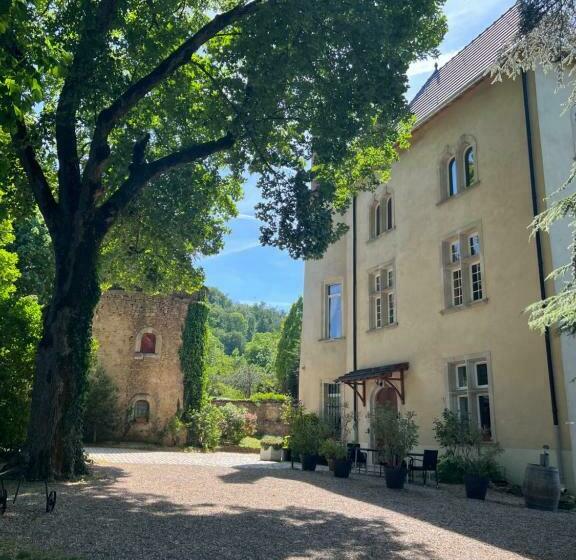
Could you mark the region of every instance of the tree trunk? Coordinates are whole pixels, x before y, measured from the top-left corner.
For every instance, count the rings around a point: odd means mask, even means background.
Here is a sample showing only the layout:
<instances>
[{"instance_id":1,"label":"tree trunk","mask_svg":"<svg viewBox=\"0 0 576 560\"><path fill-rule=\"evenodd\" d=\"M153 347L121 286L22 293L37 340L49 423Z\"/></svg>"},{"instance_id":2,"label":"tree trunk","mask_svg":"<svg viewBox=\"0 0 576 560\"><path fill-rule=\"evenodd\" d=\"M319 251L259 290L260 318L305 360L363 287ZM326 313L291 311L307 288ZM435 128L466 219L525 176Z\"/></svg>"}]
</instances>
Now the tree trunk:
<instances>
[{"instance_id":1,"label":"tree trunk","mask_svg":"<svg viewBox=\"0 0 576 560\"><path fill-rule=\"evenodd\" d=\"M86 472L82 443L82 427L83 401L86 379L90 364L92 319L100 294L97 276L97 260L99 241L93 230L76 224L74 231L61 232L54 241L56 272L52 299L44 314L43 333L38 350L26 449L27 475L29 479L60 478L70 478Z\"/></svg>"}]
</instances>

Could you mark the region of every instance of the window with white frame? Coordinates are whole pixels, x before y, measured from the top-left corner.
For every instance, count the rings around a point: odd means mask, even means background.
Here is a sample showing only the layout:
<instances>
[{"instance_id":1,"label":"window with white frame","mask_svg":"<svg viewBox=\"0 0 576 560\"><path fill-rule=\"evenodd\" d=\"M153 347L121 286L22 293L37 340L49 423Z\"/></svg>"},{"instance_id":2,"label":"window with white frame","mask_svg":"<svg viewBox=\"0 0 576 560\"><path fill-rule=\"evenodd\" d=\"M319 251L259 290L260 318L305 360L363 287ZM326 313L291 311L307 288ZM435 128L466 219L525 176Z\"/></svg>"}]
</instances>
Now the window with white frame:
<instances>
[{"instance_id":1,"label":"window with white frame","mask_svg":"<svg viewBox=\"0 0 576 560\"><path fill-rule=\"evenodd\" d=\"M342 283L332 283L325 286L325 314L325 337L329 339L337 339L343 337L342 320Z\"/></svg>"},{"instance_id":2,"label":"window with white frame","mask_svg":"<svg viewBox=\"0 0 576 560\"><path fill-rule=\"evenodd\" d=\"M459 308L468 304L484 300L486 298L484 282L482 245L479 229L473 229L458 233L446 240L443 244L443 253L445 288L445 307L450 308Z\"/></svg>"},{"instance_id":3,"label":"window with white frame","mask_svg":"<svg viewBox=\"0 0 576 560\"><path fill-rule=\"evenodd\" d=\"M396 320L395 278L394 264L389 264L372 272L369 277L370 291L370 329L377 329L395 324Z\"/></svg>"},{"instance_id":4,"label":"window with white frame","mask_svg":"<svg viewBox=\"0 0 576 560\"><path fill-rule=\"evenodd\" d=\"M484 441L491 441L493 437L493 413L489 367L488 360L482 356L481 358L458 361L449 364L448 369L451 408L463 420L467 420L481 431Z\"/></svg>"}]
</instances>

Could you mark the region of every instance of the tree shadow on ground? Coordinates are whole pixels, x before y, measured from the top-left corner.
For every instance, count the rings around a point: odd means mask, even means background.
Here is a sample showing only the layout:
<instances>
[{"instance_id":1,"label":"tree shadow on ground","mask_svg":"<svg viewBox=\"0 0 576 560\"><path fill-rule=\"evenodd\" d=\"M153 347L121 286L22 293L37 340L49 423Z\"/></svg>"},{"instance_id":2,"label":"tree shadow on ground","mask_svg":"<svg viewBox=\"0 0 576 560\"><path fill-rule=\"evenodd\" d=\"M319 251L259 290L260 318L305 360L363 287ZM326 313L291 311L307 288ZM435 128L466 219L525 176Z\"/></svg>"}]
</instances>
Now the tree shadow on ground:
<instances>
[{"instance_id":1,"label":"tree shadow on ground","mask_svg":"<svg viewBox=\"0 0 576 560\"><path fill-rule=\"evenodd\" d=\"M465 497L419 484L407 484L405 489L400 491L387 489L383 478L373 476L357 475L347 479L337 479L329 472L302 472L296 464L294 470L284 469L265 470L239 466L232 472L219 476L223 482L242 485L251 485L266 477L278 479L298 480L346 498L360 500L373 506L411 517L442 529L468 537L480 542L536 560L576 560L576 513L560 512L556 513L531 510L522 506L499 502L493 498L489 501L470 500Z\"/></svg>"},{"instance_id":2,"label":"tree shadow on ground","mask_svg":"<svg viewBox=\"0 0 576 560\"><path fill-rule=\"evenodd\" d=\"M129 473L118 467L95 467L95 478L82 483L56 485L59 495L56 510L51 514L42 513L36 489L29 489L0 521L0 533L5 539L47 550L59 551L92 559L141 559L184 560L221 559L278 560L302 558L314 558L330 560L386 558L391 559L436 560L436 556L424 545L408 547L402 540L402 530L379 519L359 518L328 511L286 504L268 508L260 506L267 498L260 495L255 507L230 505L225 498L226 487L220 484L211 490L199 488L194 499L178 496L178 475L165 468L165 474L154 479L146 468ZM203 472L191 470L190 479L179 484L191 484L197 474L199 481L218 478L207 469ZM164 494L169 486L175 498L167 500ZM243 472L247 483L252 475ZM156 485L152 488L144 486L152 482Z\"/></svg>"}]
</instances>

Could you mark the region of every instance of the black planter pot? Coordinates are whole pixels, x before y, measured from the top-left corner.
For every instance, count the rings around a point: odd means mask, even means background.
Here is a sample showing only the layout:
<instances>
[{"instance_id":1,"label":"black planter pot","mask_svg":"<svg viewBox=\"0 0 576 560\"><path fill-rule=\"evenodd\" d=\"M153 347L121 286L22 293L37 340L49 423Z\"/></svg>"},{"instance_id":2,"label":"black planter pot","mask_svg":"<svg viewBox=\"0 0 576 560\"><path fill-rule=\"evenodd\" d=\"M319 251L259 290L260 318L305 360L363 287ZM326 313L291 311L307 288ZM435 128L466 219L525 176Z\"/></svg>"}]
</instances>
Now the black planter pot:
<instances>
[{"instance_id":1,"label":"black planter pot","mask_svg":"<svg viewBox=\"0 0 576 560\"><path fill-rule=\"evenodd\" d=\"M464 475L464 480L467 498L472 499L484 500L486 496L487 491L489 484L489 478L473 475L466 474L468 475Z\"/></svg>"},{"instance_id":2,"label":"black planter pot","mask_svg":"<svg viewBox=\"0 0 576 560\"><path fill-rule=\"evenodd\" d=\"M302 471L315 471L317 464L317 455L312 455L302 454L301 457Z\"/></svg>"},{"instance_id":3,"label":"black planter pot","mask_svg":"<svg viewBox=\"0 0 576 560\"><path fill-rule=\"evenodd\" d=\"M385 467L385 474L386 484L387 488L392 489L403 489L406 478L407 470L404 466L400 467Z\"/></svg>"},{"instance_id":4,"label":"black planter pot","mask_svg":"<svg viewBox=\"0 0 576 560\"><path fill-rule=\"evenodd\" d=\"M340 478L348 478L350 474L352 466L352 462L347 459L334 459L333 464L333 468L334 476Z\"/></svg>"}]
</instances>

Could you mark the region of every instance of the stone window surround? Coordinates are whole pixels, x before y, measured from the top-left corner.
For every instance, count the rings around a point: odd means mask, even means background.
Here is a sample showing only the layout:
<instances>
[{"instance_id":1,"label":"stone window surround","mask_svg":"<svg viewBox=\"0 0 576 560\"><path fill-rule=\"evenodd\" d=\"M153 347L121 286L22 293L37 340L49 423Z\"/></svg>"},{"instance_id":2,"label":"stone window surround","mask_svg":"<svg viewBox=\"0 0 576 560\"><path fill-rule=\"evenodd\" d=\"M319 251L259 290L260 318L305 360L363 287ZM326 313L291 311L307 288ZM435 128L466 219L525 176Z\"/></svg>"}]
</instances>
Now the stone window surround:
<instances>
[{"instance_id":1,"label":"stone window surround","mask_svg":"<svg viewBox=\"0 0 576 560\"><path fill-rule=\"evenodd\" d=\"M132 421L138 424L145 424L149 423L152 416L151 395L147 393L137 393L130 399L129 404L129 411L131 411ZM134 415L134 411L135 405L139 401L146 401L148 404L148 419L140 418L136 419Z\"/></svg>"},{"instance_id":2,"label":"stone window surround","mask_svg":"<svg viewBox=\"0 0 576 560\"><path fill-rule=\"evenodd\" d=\"M439 202L436 204L442 204L453 199L458 198L480 184L478 151L477 142L474 136L467 134L463 134L460 138L455 148L451 146L447 145L441 158L439 168ZM475 181L470 185L466 186L466 175L465 154L469 147L473 147L475 168ZM456 159L458 180L457 185L457 194L449 196L449 174L448 167L452 159Z\"/></svg>"},{"instance_id":3,"label":"stone window surround","mask_svg":"<svg viewBox=\"0 0 576 560\"><path fill-rule=\"evenodd\" d=\"M346 335L346 289L344 279L342 276L329 276L322 281L321 286L320 300L321 302L321 329L319 341L324 342L337 342L345 339ZM328 286L334 284L341 284L341 329L342 333L341 337L335 338L329 338L327 335L328 324L327 309L327 292Z\"/></svg>"},{"instance_id":4,"label":"stone window surround","mask_svg":"<svg viewBox=\"0 0 576 560\"><path fill-rule=\"evenodd\" d=\"M396 212L393 189L392 191L388 185L384 185L384 191L379 195L374 195L373 199L370 203L369 210L369 221L368 219L369 229L368 242L374 241L389 233L393 232L396 228ZM376 230L376 218L375 213L377 208L379 208L380 216L381 230L377 235ZM388 202L391 201L392 207L392 223L390 227L388 221Z\"/></svg>"},{"instance_id":5,"label":"stone window surround","mask_svg":"<svg viewBox=\"0 0 576 560\"><path fill-rule=\"evenodd\" d=\"M443 307L440 312L442 314L461 311L478 305L488 303L486 276L486 271L484 259L484 239L482 225L482 221L477 221L457 230L451 232L443 237L440 249L440 259L442 271L443 283ZM449 262L451 247L451 243L455 238L459 238L460 244L460 267L462 271L463 293L464 300L462 305L454 306L452 302L452 291L451 272L454 267L453 263ZM471 260L480 263L482 278L482 286L483 298L476 300L472 300L471 291L471 277L469 264ZM477 233L480 241L480 252L479 256L468 256L468 236L473 233Z\"/></svg>"},{"instance_id":6,"label":"stone window surround","mask_svg":"<svg viewBox=\"0 0 576 560\"><path fill-rule=\"evenodd\" d=\"M468 395L488 394L490 405L491 433L491 440L485 440L483 444L490 445L497 441L495 417L494 382L491 355L489 351L486 352L474 353L450 357L444 359L445 368L444 381L445 379L446 408L457 413L456 400L458 391L454 389L455 375L455 365L465 363L467 367L468 383ZM470 369L478 362L484 362L487 364L488 376L488 387L470 388ZM476 404L473 409L477 414Z\"/></svg>"},{"instance_id":7,"label":"stone window surround","mask_svg":"<svg viewBox=\"0 0 576 560\"><path fill-rule=\"evenodd\" d=\"M135 338L134 353L134 359L142 359L147 358L158 359L161 357L162 345L162 337L160 333L155 329L151 327L145 327L138 332ZM144 353L140 352L141 346L142 336L147 333L155 334L156 338L155 353Z\"/></svg>"},{"instance_id":8,"label":"stone window surround","mask_svg":"<svg viewBox=\"0 0 576 560\"><path fill-rule=\"evenodd\" d=\"M368 273L369 320L368 332L377 332L386 329L398 327L397 295L397 285L398 287L396 267L394 258L378 266L371 268ZM380 293L381 301L381 306L382 326L376 326L375 310L376 306L375 300L378 295L375 290L375 279L378 274L381 278L381 289ZM388 322L389 318L388 299L388 294L392 294L394 301L394 320L392 323ZM391 287L388 286L388 277L390 270L392 273L393 283Z\"/></svg>"}]
</instances>

